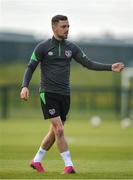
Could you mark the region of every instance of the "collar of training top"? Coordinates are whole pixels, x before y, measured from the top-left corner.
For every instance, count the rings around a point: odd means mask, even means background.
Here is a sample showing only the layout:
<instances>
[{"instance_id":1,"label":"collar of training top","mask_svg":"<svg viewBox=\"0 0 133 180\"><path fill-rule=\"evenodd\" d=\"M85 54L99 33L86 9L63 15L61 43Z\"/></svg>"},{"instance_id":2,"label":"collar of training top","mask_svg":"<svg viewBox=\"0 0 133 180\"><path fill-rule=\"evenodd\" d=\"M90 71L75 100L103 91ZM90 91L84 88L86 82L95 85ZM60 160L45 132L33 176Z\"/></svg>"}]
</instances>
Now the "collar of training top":
<instances>
[{"instance_id":1,"label":"collar of training top","mask_svg":"<svg viewBox=\"0 0 133 180\"><path fill-rule=\"evenodd\" d=\"M65 42L64 38L63 40L57 40L53 35L52 40L52 42L56 44L62 43L66 43Z\"/></svg>"}]
</instances>

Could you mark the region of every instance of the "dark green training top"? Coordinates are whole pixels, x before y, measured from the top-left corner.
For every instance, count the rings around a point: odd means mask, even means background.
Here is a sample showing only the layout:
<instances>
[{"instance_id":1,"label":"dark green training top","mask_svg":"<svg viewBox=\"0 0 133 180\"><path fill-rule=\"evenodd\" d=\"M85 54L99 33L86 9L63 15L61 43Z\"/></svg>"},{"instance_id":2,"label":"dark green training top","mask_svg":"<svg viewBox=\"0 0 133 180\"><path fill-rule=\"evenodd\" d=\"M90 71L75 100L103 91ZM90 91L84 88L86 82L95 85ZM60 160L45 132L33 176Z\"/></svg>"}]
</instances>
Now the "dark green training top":
<instances>
[{"instance_id":1,"label":"dark green training top","mask_svg":"<svg viewBox=\"0 0 133 180\"><path fill-rule=\"evenodd\" d=\"M91 61L78 46L73 43L66 40L62 40L60 41L56 39L53 37L52 39L48 39L47 41L39 43L33 52L31 59L28 65L28 67L25 73L22 86L24 87L28 87L30 81L33 73L39 63L40 63L41 73L41 80L40 87L46 92L59 93L57 94L69 95L70 93L70 86L69 82L70 72L70 63L72 59L72 58L84 66L89 69L102 71L105 70L111 71L111 66L113 65L100 63L93 61Z\"/></svg>"}]
</instances>

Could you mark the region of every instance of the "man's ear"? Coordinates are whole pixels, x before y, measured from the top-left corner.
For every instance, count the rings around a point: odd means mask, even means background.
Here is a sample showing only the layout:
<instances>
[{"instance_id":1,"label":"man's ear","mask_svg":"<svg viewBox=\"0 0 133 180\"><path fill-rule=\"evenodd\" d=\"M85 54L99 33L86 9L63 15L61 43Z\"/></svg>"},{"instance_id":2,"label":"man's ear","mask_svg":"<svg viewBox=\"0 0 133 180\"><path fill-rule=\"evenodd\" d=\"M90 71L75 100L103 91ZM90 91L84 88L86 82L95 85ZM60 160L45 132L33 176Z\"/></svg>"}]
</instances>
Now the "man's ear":
<instances>
[{"instance_id":1,"label":"man's ear","mask_svg":"<svg viewBox=\"0 0 133 180\"><path fill-rule=\"evenodd\" d=\"M56 32L56 25L52 25L52 28L53 32Z\"/></svg>"}]
</instances>

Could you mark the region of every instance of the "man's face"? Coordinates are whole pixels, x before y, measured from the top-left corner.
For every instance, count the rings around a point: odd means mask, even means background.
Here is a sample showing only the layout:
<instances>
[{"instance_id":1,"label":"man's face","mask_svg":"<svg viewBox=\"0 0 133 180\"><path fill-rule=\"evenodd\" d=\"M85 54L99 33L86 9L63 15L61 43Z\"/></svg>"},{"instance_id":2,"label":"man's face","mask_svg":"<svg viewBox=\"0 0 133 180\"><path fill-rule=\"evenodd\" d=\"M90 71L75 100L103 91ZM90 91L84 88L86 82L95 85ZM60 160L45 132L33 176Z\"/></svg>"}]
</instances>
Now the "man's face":
<instances>
[{"instance_id":1,"label":"man's face","mask_svg":"<svg viewBox=\"0 0 133 180\"><path fill-rule=\"evenodd\" d=\"M68 20L60 20L59 22L52 26L53 31L55 36L59 38L60 39L67 39L68 34L69 30L69 24Z\"/></svg>"}]
</instances>

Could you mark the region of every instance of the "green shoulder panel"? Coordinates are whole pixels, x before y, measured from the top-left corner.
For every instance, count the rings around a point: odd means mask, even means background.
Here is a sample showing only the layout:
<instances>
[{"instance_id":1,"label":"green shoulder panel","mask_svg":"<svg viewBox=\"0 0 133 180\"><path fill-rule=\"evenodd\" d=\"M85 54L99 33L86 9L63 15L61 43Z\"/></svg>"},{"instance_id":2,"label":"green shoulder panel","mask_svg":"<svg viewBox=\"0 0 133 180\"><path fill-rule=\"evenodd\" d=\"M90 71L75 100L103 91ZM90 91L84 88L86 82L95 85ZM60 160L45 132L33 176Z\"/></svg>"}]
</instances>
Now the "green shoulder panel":
<instances>
[{"instance_id":1,"label":"green shoulder panel","mask_svg":"<svg viewBox=\"0 0 133 180\"><path fill-rule=\"evenodd\" d=\"M33 52L31 58L31 60L38 62L37 58L35 54L35 52Z\"/></svg>"}]
</instances>

